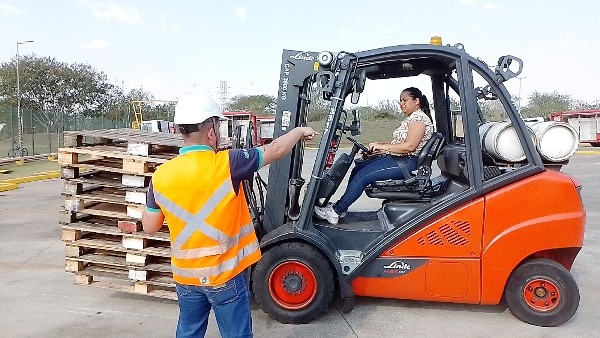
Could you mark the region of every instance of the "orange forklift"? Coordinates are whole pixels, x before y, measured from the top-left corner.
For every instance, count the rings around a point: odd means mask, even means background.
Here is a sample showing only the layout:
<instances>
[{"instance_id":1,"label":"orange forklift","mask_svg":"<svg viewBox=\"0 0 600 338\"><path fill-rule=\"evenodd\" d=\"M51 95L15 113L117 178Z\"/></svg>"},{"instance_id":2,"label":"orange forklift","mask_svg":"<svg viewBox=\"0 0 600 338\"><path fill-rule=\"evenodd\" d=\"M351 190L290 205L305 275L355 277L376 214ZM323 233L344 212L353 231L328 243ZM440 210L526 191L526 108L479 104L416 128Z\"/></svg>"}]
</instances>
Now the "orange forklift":
<instances>
[{"instance_id":1,"label":"orange forklift","mask_svg":"<svg viewBox=\"0 0 600 338\"><path fill-rule=\"evenodd\" d=\"M351 311L357 296L490 305L499 303L504 297L512 315L523 321L538 326L558 326L569 320L577 310L580 298L577 284L569 271L583 244L585 215L580 193L581 185L576 179L559 171L569 161L549 162L542 159L504 84L521 73L523 64L519 57L502 56L493 67L467 53L462 44L444 45L436 38L429 44L402 45L359 52L311 52L283 50L274 133L275 138L297 126L306 125L314 87L321 97L329 102L327 117L310 177L302 178L304 145L299 143L288 157L270 165L267 183L258 176L244 182L246 195L261 242L263 257L253 268L251 286L260 308L281 323L308 323L327 310L334 296L341 298L344 313ZM435 133L418 156L418 168L405 180L376 182L366 189L366 196L381 202L377 210L348 212L335 226L313 216L314 206L326 206L345 179L358 154L369 150L355 138L360 134L360 110L345 109L345 105L356 104L366 85L374 81L412 77L430 80ZM485 141L480 129L487 121L486 104L493 100L503 111L502 121L509 122L513 137L510 145ZM501 146L521 155L508 160L497 154ZM354 144L347 154L338 147L343 136Z\"/></svg>"}]
</instances>

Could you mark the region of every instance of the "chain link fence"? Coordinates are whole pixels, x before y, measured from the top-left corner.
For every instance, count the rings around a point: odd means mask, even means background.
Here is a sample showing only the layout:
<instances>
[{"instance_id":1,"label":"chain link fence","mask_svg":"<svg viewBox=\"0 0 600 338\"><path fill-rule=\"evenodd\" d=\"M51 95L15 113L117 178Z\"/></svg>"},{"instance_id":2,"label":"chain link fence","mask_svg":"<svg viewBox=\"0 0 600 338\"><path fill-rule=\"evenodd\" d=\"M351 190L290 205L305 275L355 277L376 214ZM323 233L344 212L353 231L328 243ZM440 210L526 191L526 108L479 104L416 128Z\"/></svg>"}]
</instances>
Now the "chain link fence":
<instances>
[{"instance_id":1,"label":"chain link fence","mask_svg":"<svg viewBox=\"0 0 600 338\"><path fill-rule=\"evenodd\" d=\"M12 106L4 106L0 105L0 158L25 156L44 154L56 153L58 148L64 146L63 131L82 130L91 130L121 128L130 128L132 117L130 112L126 112L116 118L110 119L99 117L94 118L79 116L63 116L54 123L49 126L42 122L42 118L36 118L36 114L41 117L41 112L27 109L21 109L21 113L23 125L23 135L22 148L19 143L18 130L18 115L17 108Z\"/></svg>"}]
</instances>

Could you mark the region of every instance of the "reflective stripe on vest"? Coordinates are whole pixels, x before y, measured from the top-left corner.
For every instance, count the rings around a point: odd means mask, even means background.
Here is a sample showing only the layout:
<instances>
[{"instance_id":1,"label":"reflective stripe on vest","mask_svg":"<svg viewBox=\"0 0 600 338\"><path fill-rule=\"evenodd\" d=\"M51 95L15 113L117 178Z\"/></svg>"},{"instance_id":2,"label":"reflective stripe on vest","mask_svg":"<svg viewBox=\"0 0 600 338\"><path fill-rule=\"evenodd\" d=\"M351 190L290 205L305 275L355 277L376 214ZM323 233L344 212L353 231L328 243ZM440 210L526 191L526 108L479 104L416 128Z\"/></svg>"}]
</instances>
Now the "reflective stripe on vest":
<instances>
[{"instance_id":1,"label":"reflective stripe on vest","mask_svg":"<svg viewBox=\"0 0 600 338\"><path fill-rule=\"evenodd\" d=\"M229 236L218 229L206 223L206 219L229 193L233 191L230 183L227 179L207 201L199 211L195 215L189 212L175 203L159 192L154 191L156 201L167 211L185 222L185 226L179 233L172 243L171 251L174 258L181 259L191 259L204 257L224 253L238 243L239 239L253 231L253 224L251 223L242 226L239 233L234 236ZM190 249L182 249L182 247L190 238L196 230L222 244L208 247Z\"/></svg>"},{"instance_id":2,"label":"reflective stripe on vest","mask_svg":"<svg viewBox=\"0 0 600 338\"><path fill-rule=\"evenodd\" d=\"M257 242L253 242L239 250L239 251L237 256L225 261L220 264L216 266L201 268L194 268L190 269L178 267L172 264L172 267L174 274L184 277L193 278L198 278L209 277L219 275L227 271L232 270L236 267L239 262L244 258L251 255L259 249L259 245Z\"/></svg>"}]
</instances>

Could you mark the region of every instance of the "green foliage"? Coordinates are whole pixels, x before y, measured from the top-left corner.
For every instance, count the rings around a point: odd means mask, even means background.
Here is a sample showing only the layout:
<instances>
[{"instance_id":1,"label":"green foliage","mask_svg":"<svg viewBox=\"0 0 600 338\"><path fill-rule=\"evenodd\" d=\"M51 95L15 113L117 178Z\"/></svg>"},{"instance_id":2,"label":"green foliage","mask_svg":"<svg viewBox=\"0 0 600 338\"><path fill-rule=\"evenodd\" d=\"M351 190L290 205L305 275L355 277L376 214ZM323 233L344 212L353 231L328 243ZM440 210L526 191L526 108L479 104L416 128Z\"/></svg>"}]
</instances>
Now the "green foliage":
<instances>
[{"instance_id":1,"label":"green foliage","mask_svg":"<svg viewBox=\"0 0 600 338\"><path fill-rule=\"evenodd\" d=\"M135 100L153 100L153 95L142 88L135 88L126 93L122 87L110 83L106 74L95 69L91 65L76 63L68 64L49 57L39 57L35 55L21 56L19 62L19 87L21 94L21 107L23 112L29 110L31 118L30 128L42 128L49 132L53 130L58 130L58 125L64 126L75 125L86 129L87 122L92 119L115 121L107 125L129 125L133 114L130 103ZM17 69L16 59L0 64L0 103L3 107L0 111L0 119L15 126L16 121L13 115L17 105ZM167 103L160 103L151 106L143 111L151 118L166 118L172 115L172 107ZM12 114L7 112L13 110Z\"/></svg>"},{"instance_id":2,"label":"green foliage","mask_svg":"<svg viewBox=\"0 0 600 338\"><path fill-rule=\"evenodd\" d=\"M507 113L503 106L499 100L491 100L479 102L479 106L482 114L485 121L501 121L507 118Z\"/></svg>"},{"instance_id":3,"label":"green foliage","mask_svg":"<svg viewBox=\"0 0 600 338\"><path fill-rule=\"evenodd\" d=\"M580 100L575 100L571 102L570 106L570 110L600 110L600 100L596 100L593 102L587 102Z\"/></svg>"},{"instance_id":4,"label":"green foliage","mask_svg":"<svg viewBox=\"0 0 600 338\"><path fill-rule=\"evenodd\" d=\"M316 87L316 85L313 85L310 90L310 102L308 116L307 115L308 121L322 121L327 117L330 104L330 101L323 99L322 94Z\"/></svg>"},{"instance_id":5,"label":"green foliage","mask_svg":"<svg viewBox=\"0 0 600 338\"><path fill-rule=\"evenodd\" d=\"M570 107L573 100L570 95L565 94L561 94L555 91L550 93L542 93L535 91L529 97L529 101L527 105L521 109L521 115L526 118L529 117L543 117L547 119L552 112L569 110Z\"/></svg>"},{"instance_id":6,"label":"green foliage","mask_svg":"<svg viewBox=\"0 0 600 338\"><path fill-rule=\"evenodd\" d=\"M19 61L19 77L22 108L38 111L34 116L37 123L43 125L49 130L63 117L72 118L79 116L98 116L103 107L109 104L116 88L107 81L107 76L88 65L75 63L70 65L49 57L38 57L34 55L22 56ZM17 67L16 59L0 64L0 101L11 106L17 106Z\"/></svg>"},{"instance_id":7,"label":"green foliage","mask_svg":"<svg viewBox=\"0 0 600 338\"><path fill-rule=\"evenodd\" d=\"M230 111L249 111L253 112L258 115L274 115L275 111L276 103L276 99L274 96L266 95L238 95L233 97L227 105L226 109Z\"/></svg>"}]
</instances>

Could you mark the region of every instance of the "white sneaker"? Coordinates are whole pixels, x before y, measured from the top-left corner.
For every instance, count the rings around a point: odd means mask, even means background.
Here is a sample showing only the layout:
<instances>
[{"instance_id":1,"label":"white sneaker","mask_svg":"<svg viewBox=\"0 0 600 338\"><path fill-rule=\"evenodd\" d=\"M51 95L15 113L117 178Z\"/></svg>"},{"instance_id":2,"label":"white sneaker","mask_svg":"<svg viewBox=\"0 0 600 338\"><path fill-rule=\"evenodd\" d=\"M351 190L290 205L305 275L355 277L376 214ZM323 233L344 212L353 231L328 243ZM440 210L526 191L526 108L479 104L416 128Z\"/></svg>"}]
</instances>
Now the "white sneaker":
<instances>
[{"instance_id":1,"label":"white sneaker","mask_svg":"<svg viewBox=\"0 0 600 338\"><path fill-rule=\"evenodd\" d=\"M329 205L325 207L321 207L315 206L314 212L318 218L326 220L331 224L334 225L337 225L340 216L334 211L331 205Z\"/></svg>"},{"instance_id":2,"label":"white sneaker","mask_svg":"<svg viewBox=\"0 0 600 338\"><path fill-rule=\"evenodd\" d=\"M340 214L339 215L340 220L341 218L345 218L347 213L345 210L344 212L343 212ZM331 203L330 201L327 206L330 207L334 206L333 205L332 201Z\"/></svg>"}]
</instances>

